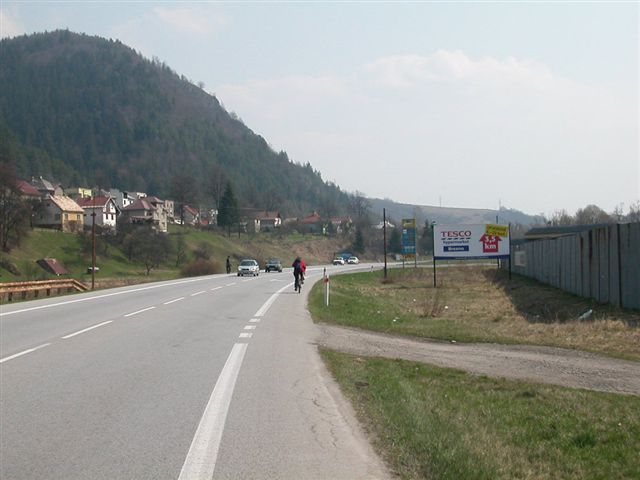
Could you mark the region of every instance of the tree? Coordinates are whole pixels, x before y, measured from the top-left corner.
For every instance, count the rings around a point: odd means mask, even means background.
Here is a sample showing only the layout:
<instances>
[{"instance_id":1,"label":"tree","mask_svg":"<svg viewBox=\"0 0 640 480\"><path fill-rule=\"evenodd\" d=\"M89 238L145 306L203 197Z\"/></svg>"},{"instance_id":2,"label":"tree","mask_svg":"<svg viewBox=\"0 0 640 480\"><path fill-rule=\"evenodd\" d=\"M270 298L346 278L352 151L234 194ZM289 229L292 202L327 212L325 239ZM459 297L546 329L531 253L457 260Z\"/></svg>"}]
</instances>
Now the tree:
<instances>
[{"instance_id":1,"label":"tree","mask_svg":"<svg viewBox=\"0 0 640 480\"><path fill-rule=\"evenodd\" d=\"M174 201L178 204L180 216L181 225L184 225L184 208L187 204L195 201L197 197L197 190L193 176L185 172L180 172L171 178L170 193Z\"/></svg>"},{"instance_id":2,"label":"tree","mask_svg":"<svg viewBox=\"0 0 640 480\"><path fill-rule=\"evenodd\" d=\"M363 253L365 249L364 238L362 231L362 229L360 226L356 226L355 238L354 242L352 246L353 251L359 254Z\"/></svg>"},{"instance_id":3,"label":"tree","mask_svg":"<svg viewBox=\"0 0 640 480\"><path fill-rule=\"evenodd\" d=\"M207 186L208 193L210 194L215 202L216 208L220 209L221 198L224 192L225 187L229 180L224 168L217 164L213 164L211 168Z\"/></svg>"},{"instance_id":4,"label":"tree","mask_svg":"<svg viewBox=\"0 0 640 480\"><path fill-rule=\"evenodd\" d=\"M640 201L636 201L636 202L630 205L628 213L625 219L629 222L640 222Z\"/></svg>"},{"instance_id":5,"label":"tree","mask_svg":"<svg viewBox=\"0 0 640 480\"><path fill-rule=\"evenodd\" d=\"M0 163L0 246L2 251L9 252L13 246L18 245L28 230L30 219L30 209L26 201L22 199L16 182L16 178L13 167L6 163Z\"/></svg>"},{"instance_id":6,"label":"tree","mask_svg":"<svg viewBox=\"0 0 640 480\"><path fill-rule=\"evenodd\" d=\"M424 225L420 237L419 244L421 248L424 253L433 253L433 227L431 223L428 219L425 219Z\"/></svg>"},{"instance_id":7,"label":"tree","mask_svg":"<svg viewBox=\"0 0 640 480\"><path fill-rule=\"evenodd\" d=\"M239 222L239 217L238 204L234 194L231 182L227 182L224 193L221 199L218 215L218 226L227 227L228 231L228 236L230 236L231 228L233 225Z\"/></svg>"},{"instance_id":8,"label":"tree","mask_svg":"<svg viewBox=\"0 0 640 480\"><path fill-rule=\"evenodd\" d=\"M151 270L157 267L167 260L173 249L171 243L166 235L158 234L150 227L136 229L130 234L129 243L130 252L133 260L140 262L145 266L147 275L149 275Z\"/></svg>"},{"instance_id":9,"label":"tree","mask_svg":"<svg viewBox=\"0 0 640 480\"><path fill-rule=\"evenodd\" d=\"M607 213L597 206L592 204L587 206L582 209L577 209L575 216L575 223L578 225L583 225L605 223L612 223L612 219Z\"/></svg>"},{"instance_id":10,"label":"tree","mask_svg":"<svg viewBox=\"0 0 640 480\"><path fill-rule=\"evenodd\" d=\"M370 202L364 196L361 192L356 192L355 195L350 196L349 210L354 217L356 225L363 226L369 224Z\"/></svg>"}]
</instances>

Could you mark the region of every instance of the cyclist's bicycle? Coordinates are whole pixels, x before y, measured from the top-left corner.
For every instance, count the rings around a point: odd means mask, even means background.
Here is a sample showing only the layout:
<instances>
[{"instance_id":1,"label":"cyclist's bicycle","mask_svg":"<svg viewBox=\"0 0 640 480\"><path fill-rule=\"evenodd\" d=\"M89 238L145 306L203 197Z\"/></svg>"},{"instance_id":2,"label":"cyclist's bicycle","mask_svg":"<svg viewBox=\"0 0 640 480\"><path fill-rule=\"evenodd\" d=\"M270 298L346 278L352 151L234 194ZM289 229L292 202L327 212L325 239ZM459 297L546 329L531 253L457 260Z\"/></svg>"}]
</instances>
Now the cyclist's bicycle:
<instances>
[{"instance_id":1,"label":"cyclist's bicycle","mask_svg":"<svg viewBox=\"0 0 640 480\"><path fill-rule=\"evenodd\" d=\"M301 289L303 282L302 276L301 275L297 275L296 277L295 275L294 290L294 291L298 291L296 292L301 293Z\"/></svg>"}]
</instances>

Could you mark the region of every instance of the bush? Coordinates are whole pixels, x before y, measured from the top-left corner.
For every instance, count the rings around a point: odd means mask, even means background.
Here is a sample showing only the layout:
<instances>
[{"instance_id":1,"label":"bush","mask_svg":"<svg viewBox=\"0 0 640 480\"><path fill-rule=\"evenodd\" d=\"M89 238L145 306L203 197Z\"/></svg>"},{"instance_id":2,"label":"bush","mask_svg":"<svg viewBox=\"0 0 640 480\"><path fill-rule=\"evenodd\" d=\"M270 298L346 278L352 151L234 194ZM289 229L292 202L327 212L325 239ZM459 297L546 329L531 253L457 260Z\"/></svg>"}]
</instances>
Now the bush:
<instances>
[{"instance_id":1,"label":"bush","mask_svg":"<svg viewBox=\"0 0 640 480\"><path fill-rule=\"evenodd\" d=\"M223 273L223 269L219 262L210 260L198 259L192 262L191 262L184 266L181 270L182 275L189 277L197 276L214 274L219 273Z\"/></svg>"}]
</instances>

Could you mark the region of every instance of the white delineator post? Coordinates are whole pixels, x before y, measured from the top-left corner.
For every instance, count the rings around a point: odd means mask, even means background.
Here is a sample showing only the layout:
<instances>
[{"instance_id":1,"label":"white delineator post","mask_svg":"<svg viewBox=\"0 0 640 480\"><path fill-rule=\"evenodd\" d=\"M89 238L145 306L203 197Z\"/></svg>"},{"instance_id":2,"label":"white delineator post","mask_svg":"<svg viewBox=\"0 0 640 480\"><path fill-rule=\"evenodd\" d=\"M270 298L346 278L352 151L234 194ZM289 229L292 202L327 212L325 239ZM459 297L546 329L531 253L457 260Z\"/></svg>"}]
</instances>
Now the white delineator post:
<instances>
[{"instance_id":1,"label":"white delineator post","mask_svg":"<svg viewBox=\"0 0 640 480\"><path fill-rule=\"evenodd\" d=\"M326 267L324 270L323 276L323 280L325 288L325 304L328 308L329 304L329 278L327 274L326 273Z\"/></svg>"}]
</instances>

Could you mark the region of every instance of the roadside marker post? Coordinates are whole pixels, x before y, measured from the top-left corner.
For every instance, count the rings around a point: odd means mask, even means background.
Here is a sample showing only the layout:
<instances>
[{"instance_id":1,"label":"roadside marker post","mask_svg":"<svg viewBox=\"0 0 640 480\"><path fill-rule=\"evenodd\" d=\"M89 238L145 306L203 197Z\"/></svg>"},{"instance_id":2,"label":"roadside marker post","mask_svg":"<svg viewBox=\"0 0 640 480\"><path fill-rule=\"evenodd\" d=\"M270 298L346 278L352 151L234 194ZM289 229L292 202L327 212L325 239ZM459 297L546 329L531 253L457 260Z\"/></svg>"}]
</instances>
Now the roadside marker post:
<instances>
[{"instance_id":1,"label":"roadside marker post","mask_svg":"<svg viewBox=\"0 0 640 480\"><path fill-rule=\"evenodd\" d=\"M329 278L327 274L326 273L326 269L325 267L323 275L323 279L325 290L325 306L328 307L329 305Z\"/></svg>"}]
</instances>

